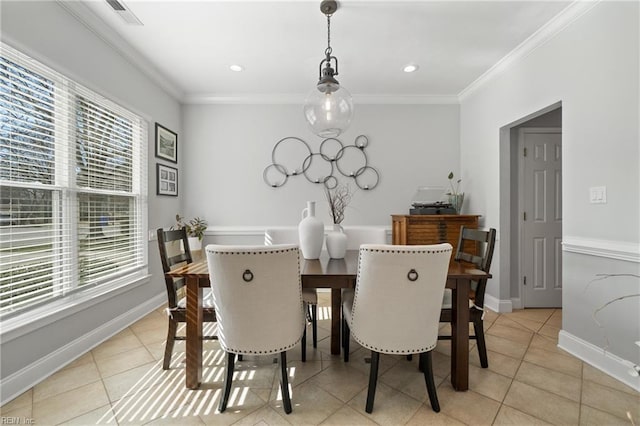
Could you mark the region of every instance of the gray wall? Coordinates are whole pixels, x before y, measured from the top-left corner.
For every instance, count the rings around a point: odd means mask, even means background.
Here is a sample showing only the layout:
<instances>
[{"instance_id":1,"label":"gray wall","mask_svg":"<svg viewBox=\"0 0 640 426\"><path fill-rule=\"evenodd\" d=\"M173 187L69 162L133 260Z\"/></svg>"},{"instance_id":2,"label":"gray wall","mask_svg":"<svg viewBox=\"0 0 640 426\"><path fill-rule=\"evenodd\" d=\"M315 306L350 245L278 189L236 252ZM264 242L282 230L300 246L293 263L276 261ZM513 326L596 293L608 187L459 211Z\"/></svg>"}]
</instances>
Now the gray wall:
<instances>
[{"instance_id":1,"label":"gray wall","mask_svg":"<svg viewBox=\"0 0 640 426\"><path fill-rule=\"evenodd\" d=\"M640 216L639 70L639 4L635 2L600 2L547 41L505 68L477 90L464 96L461 103L461 168L471 187L470 210L486 212L486 225L498 227L502 221L499 153L501 127L562 101L563 153L563 230L564 256L570 250L572 254L563 260L563 331L581 340L586 351L590 344L602 348L602 331L589 315L604 299L617 297L612 284L602 286L603 291L599 296L584 290L594 273L640 272ZM611 307L607 330L612 354L637 364L640 360L634 341L638 340L640 309L637 303L621 303ZM499 257L489 293L500 300L510 300L508 277L501 276L500 264L508 260ZM607 185L607 204L589 204L589 187ZM639 294L638 279L627 290ZM501 242L508 239L509 235L501 235Z\"/></svg>"},{"instance_id":2,"label":"gray wall","mask_svg":"<svg viewBox=\"0 0 640 426\"><path fill-rule=\"evenodd\" d=\"M293 177L281 188L271 188L264 183L262 177L263 170L271 161L272 150L277 141L286 136L296 136L305 140L314 152L318 151L321 139L311 134L307 128L302 113L302 105L188 105L184 107L185 161L189 166L182 171L186 216L204 216L214 226L296 225L300 220L300 214L307 200L317 200L317 215L329 226L330 222L322 186L310 183L302 176ZM391 225L390 214L408 214L411 199L418 186L448 186L447 176L450 171L459 174L459 105L357 105L356 115L350 128L341 139L344 144L352 144L357 136L363 134L370 140L366 151L370 163L380 174L380 185L372 191L356 191L345 216L344 224L373 225Z\"/></svg>"},{"instance_id":3,"label":"gray wall","mask_svg":"<svg viewBox=\"0 0 640 426\"><path fill-rule=\"evenodd\" d=\"M172 224L175 212L179 210L180 198L155 197L154 121L158 121L181 135L180 104L102 40L55 2L3 2L1 28L3 41L103 95L140 114L149 120L148 224L150 228ZM7 342L4 335L0 349L1 353L0 376L4 379L37 361L45 358L57 350L82 338L109 321L164 293L164 286L155 242L150 242L148 251L150 279L148 283L138 287L60 320ZM3 386L3 402L8 390ZM26 389L34 383L24 383Z\"/></svg>"}]
</instances>

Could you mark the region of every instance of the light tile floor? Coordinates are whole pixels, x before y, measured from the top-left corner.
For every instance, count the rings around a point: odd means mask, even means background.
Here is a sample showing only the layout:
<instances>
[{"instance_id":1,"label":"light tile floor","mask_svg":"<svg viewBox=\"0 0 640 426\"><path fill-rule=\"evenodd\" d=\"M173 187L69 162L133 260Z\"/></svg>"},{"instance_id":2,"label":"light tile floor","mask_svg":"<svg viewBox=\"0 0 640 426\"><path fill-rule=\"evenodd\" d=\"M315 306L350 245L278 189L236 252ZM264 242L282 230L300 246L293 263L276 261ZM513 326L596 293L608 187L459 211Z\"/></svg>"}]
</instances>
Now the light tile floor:
<instances>
[{"instance_id":1,"label":"light tile floor","mask_svg":"<svg viewBox=\"0 0 640 426\"><path fill-rule=\"evenodd\" d=\"M277 365L271 357L248 358L237 364L229 407L223 415L216 411L224 372L224 355L217 342L205 342L203 381L201 389L194 391L184 388L184 343L177 342L170 371L162 371L161 366L167 324L163 309L156 310L1 408L3 418L33 419L36 425L88 424L267 425L293 424L356 425L492 424L501 425L550 424L569 425L630 425L629 413L637 425L640 419L640 394L558 348L557 337L561 324L561 310L548 309L522 310L507 314L487 313L485 320L489 362L489 369L480 368L475 343L471 344L470 391L454 392L449 381L450 343L441 340L434 354L434 372L441 409L440 413L433 412L428 401L424 380L417 368L417 356L412 363L399 356L382 356L374 411L370 416L364 412L369 366L363 360L370 354L352 341L352 358L347 365L339 357L329 355L329 293L320 293L319 344L315 351L308 336L308 362L301 363L299 347L288 352L288 366L292 388L293 414L285 415L281 406Z\"/></svg>"}]
</instances>

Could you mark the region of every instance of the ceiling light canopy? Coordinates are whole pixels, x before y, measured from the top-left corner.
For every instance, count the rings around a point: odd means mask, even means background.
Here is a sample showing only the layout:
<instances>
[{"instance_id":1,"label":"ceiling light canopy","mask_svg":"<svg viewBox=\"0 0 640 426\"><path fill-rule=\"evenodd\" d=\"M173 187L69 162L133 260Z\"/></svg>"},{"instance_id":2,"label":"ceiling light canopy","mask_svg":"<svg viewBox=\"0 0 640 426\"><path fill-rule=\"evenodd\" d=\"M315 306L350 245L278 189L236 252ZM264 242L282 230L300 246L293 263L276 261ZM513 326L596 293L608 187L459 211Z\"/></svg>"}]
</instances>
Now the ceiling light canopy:
<instances>
[{"instance_id":1,"label":"ceiling light canopy","mask_svg":"<svg viewBox=\"0 0 640 426\"><path fill-rule=\"evenodd\" d=\"M350 125L354 111L352 98L350 94L335 78L338 74L338 59L332 55L332 49L330 43L330 18L339 6L335 0L322 0L320 7L321 12L327 16L327 47L325 51L325 57L319 64L319 80L316 86L307 97L304 107L304 114L312 132L317 135L324 138L336 137L343 133Z\"/></svg>"}]
</instances>

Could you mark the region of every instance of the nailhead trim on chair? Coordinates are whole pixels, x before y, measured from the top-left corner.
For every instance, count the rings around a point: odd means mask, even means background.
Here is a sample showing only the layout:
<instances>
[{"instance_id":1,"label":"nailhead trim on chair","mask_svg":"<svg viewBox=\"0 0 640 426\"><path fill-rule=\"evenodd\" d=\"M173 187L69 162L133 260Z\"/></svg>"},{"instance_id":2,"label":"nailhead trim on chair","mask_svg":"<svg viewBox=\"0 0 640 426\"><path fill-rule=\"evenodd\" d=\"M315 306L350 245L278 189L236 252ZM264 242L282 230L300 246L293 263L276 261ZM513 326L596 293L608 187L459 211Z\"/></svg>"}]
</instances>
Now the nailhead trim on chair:
<instances>
[{"instance_id":1,"label":"nailhead trim on chair","mask_svg":"<svg viewBox=\"0 0 640 426\"><path fill-rule=\"evenodd\" d=\"M296 346L301 340L301 338L292 344L278 349L273 349L261 351L247 350L236 348L231 348L225 347L221 344L223 350L233 353L238 354L264 355L268 355L276 353L280 353L288 350Z\"/></svg>"},{"instance_id":2,"label":"nailhead trim on chair","mask_svg":"<svg viewBox=\"0 0 640 426\"><path fill-rule=\"evenodd\" d=\"M406 355L426 352L434 349L437 343L428 347L406 350L400 350L379 348L368 345L360 341L357 337L350 323L348 325L352 336L357 343L366 348L377 352L389 354L399 354ZM417 250L379 249L361 248L359 256L363 251L385 253L402 253L406 254L429 253L436 253L451 252L453 249L433 250ZM355 306L358 295L358 287L356 284L356 289L354 293L354 297L353 306ZM358 277L361 276L361 263L359 258L358 263Z\"/></svg>"},{"instance_id":3,"label":"nailhead trim on chair","mask_svg":"<svg viewBox=\"0 0 640 426\"><path fill-rule=\"evenodd\" d=\"M436 253L451 252L453 249L433 250L409 250L387 249L385 250L379 249L362 248L361 251L377 252L384 253L403 253L407 254L428 253Z\"/></svg>"},{"instance_id":4,"label":"nailhead trim on chair","mask_svg":"<svg viewBox=\"0 0 640 426\"><path fill-rule=\"evenodd\" d=\"M388 354L392 354L407 355L421 353L433 350L436 346L435 344L427 347L421 348L402 350L379 348L366 344L360 341L354 333L350 333L356 342L367 349L382 353Z\"/></svg>"},{"instance_id":5,"label":"nailhead trim on chair","mask_svg":"<svg viewBox=\"0 0 640 426\"><path fill-rule=\"evenodd\" d=\"M260 251L244 252L222 251L212 250L208 250L208 252L217 254L222 255L246 255L267 254L271 254L287 252L294 251L300 251L297 247L295 248L284 249L270 250Z\"/></svg>"}]
</instances>

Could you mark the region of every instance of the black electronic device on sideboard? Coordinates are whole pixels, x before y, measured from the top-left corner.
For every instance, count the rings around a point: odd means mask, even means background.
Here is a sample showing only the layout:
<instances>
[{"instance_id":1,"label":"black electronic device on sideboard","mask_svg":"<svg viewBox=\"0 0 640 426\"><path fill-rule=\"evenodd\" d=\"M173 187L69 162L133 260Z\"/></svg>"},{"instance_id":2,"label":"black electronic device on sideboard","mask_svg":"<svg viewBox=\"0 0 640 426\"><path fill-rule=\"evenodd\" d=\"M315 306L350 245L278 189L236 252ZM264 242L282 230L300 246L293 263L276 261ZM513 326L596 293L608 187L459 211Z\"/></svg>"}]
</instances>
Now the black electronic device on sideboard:
<instances>
[{"instance_id":1,"label":"black electronic device on sideboard","mask_svg":"<svg viewBox=\"0 0 640 426\"><path fill-rule=\"evenodd\" d=\"M409 211L410 215L453 215L457 214L456 209L446 200L446 196L444 188L438 187L419 187L418 189L412 198L412 206Z\"/></svg>"}]
</instances>

